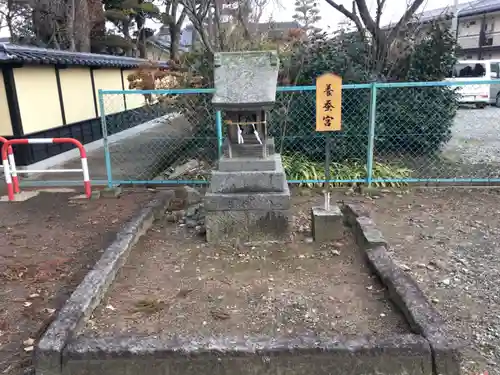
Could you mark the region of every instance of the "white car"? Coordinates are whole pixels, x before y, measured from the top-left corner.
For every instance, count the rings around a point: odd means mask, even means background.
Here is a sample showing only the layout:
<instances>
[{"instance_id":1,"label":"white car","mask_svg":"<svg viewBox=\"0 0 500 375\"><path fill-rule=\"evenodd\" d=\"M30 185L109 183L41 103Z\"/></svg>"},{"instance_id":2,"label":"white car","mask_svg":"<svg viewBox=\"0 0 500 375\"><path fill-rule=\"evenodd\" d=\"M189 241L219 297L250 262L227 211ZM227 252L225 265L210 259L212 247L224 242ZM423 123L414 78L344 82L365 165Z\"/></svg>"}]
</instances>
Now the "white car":
<instances>
[{"instance_id":1,"label":"white car","mask_svg":"<svg viewBox=\"0 0 500 375\"><path fill-rule=\"evenodd\" d=\"M484 108L490 104L494 104L500 108L500 60L461 60L455 65L453 71L447 81L458 81L462 82L473 81L489 81L499 79L498 84L474 84L457 86L460 95L459 102L465 104L473 104L480 108Z\"/></svg>"}]
</instances>

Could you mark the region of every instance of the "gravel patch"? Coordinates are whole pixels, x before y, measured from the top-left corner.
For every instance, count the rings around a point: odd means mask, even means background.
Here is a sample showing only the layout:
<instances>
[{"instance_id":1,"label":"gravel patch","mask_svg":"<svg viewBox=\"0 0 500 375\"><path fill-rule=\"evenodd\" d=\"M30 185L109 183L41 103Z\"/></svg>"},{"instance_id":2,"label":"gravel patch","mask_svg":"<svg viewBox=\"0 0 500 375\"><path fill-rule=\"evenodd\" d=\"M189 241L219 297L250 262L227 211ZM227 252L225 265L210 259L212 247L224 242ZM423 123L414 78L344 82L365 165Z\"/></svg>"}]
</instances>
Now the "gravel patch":
<instances>
[{"instance_id":1,"label":"gravel patch","mask_svg":"<svg viewBox=\"0 0 500 375\"><path fill-rule=\"evenodd\" d=\"M469 164L500 164L500 139L497 134L500 134L500 108L492 107L488 107L484 109L461 108L456 115L454 125L452 128L452 138L444 147L444 155L451 160Z\"/></svg>"},{"instance_id":2,"label":"gravel patch","mask_svg":"<svg viewBox=\"0 0 500 375\"><path fill-rule=\"evenodd\" d=\"M364 204L374 212L374 218L390 244L393 256L417 281L424 291L444 317L450 330L466 343L465 353L464 373L477 373L488 370L490 374L500 374L500 247L500 208L497 203L500 196L498 191L473 189L469 190L440 189L416 191L406 195L388 195L375 200L365 200Z\"/></svg>"}]
</instances>

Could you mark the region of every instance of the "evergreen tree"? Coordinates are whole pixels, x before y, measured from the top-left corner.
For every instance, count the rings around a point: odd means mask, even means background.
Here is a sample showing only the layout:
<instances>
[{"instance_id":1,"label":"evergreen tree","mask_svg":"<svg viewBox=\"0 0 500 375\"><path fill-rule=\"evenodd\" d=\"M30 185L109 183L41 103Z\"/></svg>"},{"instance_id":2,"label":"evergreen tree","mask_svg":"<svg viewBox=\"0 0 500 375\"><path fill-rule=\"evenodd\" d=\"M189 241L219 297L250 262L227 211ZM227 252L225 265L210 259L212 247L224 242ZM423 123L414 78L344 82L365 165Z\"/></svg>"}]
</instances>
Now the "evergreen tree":
<instances>
[{"instance_id":1,"label":"evergreen tree","mask_svg":"<svg viewBox=\"0 0 500 375\"><path fill-rule=\"evenodd\" d=\"M322 18L319 14L318 4L316 0L296 0L294 6L295 4L295 13L293 19L297 21L306 32L314 32L319 30L314 25Z\"/></svg>"}]
</instances>

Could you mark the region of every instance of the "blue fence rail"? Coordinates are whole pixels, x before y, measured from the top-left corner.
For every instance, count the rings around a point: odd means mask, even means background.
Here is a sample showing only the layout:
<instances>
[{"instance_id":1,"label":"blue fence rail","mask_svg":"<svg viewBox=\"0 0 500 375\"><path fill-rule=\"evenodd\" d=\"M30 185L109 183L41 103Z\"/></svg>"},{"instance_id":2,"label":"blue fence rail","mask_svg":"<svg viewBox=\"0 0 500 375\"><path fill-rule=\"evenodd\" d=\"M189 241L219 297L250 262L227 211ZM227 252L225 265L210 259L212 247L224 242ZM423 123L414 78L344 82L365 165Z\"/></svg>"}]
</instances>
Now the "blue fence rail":
<instances>
[{"instance_id":1,"label":"blue fence rail","mask_svg":"<svg viewBox=\"0 0 500 375\"><path fill-rule=\"evenodd\" d=\"M342 131L332 135L333 149L330 184L379 184L384 185L418 183L500 183L500 141L496 142L500 131L500 109L489 107L485 109L459 108L459 103L465 99L456 92L459 85L462 94L476 90L476 100L496 99L496 87L500 87L500 80L467 80L469 81L375 83L343 85ZM221 154L222 142L225 132L223 124L224 114L213 110L210 101L215 89L176 89L172 90L99 90L98 96L103 132L104 156L108 186L132 184L205 184L215 161ZM286 158L287 175L291 184L325 184L324 169L325 136L315 132L315 86L288 86L278 88L276 105L268 117L270 133L275 139L277 148ZM110 133L120 133L120 124L108 124L107 115L115 112L116 102L125 100L144 106L144 95L154 95L158 101L150 107L160 108L163 129L149 136L139 132L132 143L110 142ZM146 167L132 164L134 159L157 160ZM480 98L480 89L488 90L489 98ZM187 170L183 173L174 169L183 167Z\"/></svg>"}]
</instances>

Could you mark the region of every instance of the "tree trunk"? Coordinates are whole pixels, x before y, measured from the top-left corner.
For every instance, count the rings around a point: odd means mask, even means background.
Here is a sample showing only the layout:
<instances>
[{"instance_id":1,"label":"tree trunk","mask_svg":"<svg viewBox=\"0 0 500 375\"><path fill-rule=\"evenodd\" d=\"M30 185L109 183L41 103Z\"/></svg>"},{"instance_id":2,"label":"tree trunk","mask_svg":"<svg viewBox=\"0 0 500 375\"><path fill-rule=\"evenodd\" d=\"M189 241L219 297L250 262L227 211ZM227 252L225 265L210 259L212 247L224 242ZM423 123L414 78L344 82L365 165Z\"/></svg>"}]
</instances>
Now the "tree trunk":
<instances>
[{"instance_id":1,"label":"tree trunk","mask_svg":"<svg viewBox=\"0 0 500 375\"><path fill-rule=\"evenodd\" d=\"M89 14L88 1L86 0L74 0L76 3L75 34L74 36L76 44L77 52L90 52L91 48L90 37L92 26L91 15Z\"/></svg>"},{"instance_id":2,"label":"tree trunk","mask_svg":"<svg viewBox=\"0 0 500 375\"><path fill-rule=\"evenodd\" d=\"M174 26L170 26L172 27L169 27L170 39L170 46L169 50L170 56L170 60L177 61L178 61L179 57L180 43L180 35L181 31L178 27Z\"/></svg>"},{"instance_id":3,"label":"tree trunk","mask_svg":"<svg viewBox=\"0 0 500 375\"><path fill-rule=\"evenodd\" d=\"M100 0L87 0L88 11L90 20L90 41L98 41L104 39L106 30L105 25L106 20L105 19L102 3Z\"/></svg>"}]
</instances>

